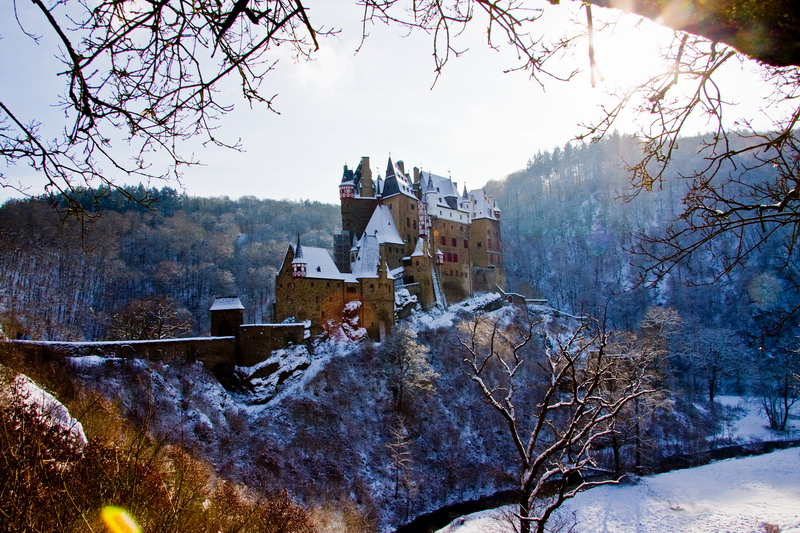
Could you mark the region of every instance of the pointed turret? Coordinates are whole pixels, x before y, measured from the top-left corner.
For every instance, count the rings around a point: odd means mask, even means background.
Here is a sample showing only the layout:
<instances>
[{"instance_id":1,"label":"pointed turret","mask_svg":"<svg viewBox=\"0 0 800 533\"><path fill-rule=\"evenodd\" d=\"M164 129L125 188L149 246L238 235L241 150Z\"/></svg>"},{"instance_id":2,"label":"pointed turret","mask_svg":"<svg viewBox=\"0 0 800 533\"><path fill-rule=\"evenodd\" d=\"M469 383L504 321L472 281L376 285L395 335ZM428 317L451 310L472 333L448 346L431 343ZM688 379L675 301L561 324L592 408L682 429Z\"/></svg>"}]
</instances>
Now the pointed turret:
<instances>
[{"instance_id":1,"label":"pointed turret","mask_svg":"<svg viewBox=\"0 0 800 533\"><path fill-rule=\"evenodd\" d=\"M340 181L344 182L353 181L354 177L354 171L349 169L347 164L345 163L343 167L343 171L342 180Z\"/></svg>"},{"instance_id":2,"label":"pointed turret","mask_svg":"<svg viewBox=\"0 0 800 533\"><path fill-rule=\"evenodd\" d=\"M388 160L386 172L385 174L387 179L388 179L395 176L395 172L394 165L390 156Z\"/></svg>"},{"instance_id":3,"label":"pointed turret","mask_svg":"<svg viewBox=\"0 0 800 533\"><path fill-rule=\"evenodd\" d=\"M300 236L298 232L297 237L297 243L294 252L294 257L292 261L292 277L297 278L302 277L306 277L307 271L307 264L303 256L303 252L300 240Z\"/></svg>"},{"instance_id":4,"label":"pointed turret","mask_svg":"<svg viewBox=\"0 0 800 533\"><path fill-rule=\"evenodd\" d=\"M427 213L433 213L437 206L438 200L438 192L435 187L430 173L429 172L427 182L426 182L423 190L424 200L427 205Z\"/></svg>"}]
</instances>

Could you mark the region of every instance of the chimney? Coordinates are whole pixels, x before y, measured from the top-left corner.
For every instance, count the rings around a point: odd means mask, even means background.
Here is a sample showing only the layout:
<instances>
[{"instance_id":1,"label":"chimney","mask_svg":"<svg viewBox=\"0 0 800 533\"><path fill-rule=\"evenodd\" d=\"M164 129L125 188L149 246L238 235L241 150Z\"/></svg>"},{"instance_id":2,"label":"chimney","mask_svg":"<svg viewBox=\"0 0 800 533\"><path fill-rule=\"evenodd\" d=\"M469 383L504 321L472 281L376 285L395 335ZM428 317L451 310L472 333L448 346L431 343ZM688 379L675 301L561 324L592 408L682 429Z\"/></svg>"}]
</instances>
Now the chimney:
<instances>
[{"instance_id":1,"label":"chimney","mask_svg":"<svg viewBox=\"0 0 800 533\"><path fill-rule=\"evenodd\" d=\"M362 156L361 163L362 169L361 173L362 177L361 192L361 197L375 197L375 192L374 183L372 179L372 175L369 158L368 156Z\"/></svg>"},{"instance_id":2,"label":"chimney","mask_svg":"<svg viewBox=\"0 0 800 533\"><path fill-rule=\"evenodd\" d=\"M405 175L404 163L402 160L398 160L396 164L400 171L402 175Z\"/></svg>"},{"instance_id":3,"label":"chimney","mask_svg":"<svg viewBox=\"0 0 800 533\"><path fill-rule=\"evenodd\" d=\"M371 179L372 177L370 162L369 156L362 156L361 160L362 174L362 178L367 177Z\"/></svg>"},{"instance_id":4,"label":"chimney","mask_svg":"<svg viewBox=\"0 0 800 533\"><path fill-rule=\"evenodd\" d=\"M413 170L413 183L419 183L420 179L420 170L418 167L414 167Z\"/></svg>"}]
</instances>

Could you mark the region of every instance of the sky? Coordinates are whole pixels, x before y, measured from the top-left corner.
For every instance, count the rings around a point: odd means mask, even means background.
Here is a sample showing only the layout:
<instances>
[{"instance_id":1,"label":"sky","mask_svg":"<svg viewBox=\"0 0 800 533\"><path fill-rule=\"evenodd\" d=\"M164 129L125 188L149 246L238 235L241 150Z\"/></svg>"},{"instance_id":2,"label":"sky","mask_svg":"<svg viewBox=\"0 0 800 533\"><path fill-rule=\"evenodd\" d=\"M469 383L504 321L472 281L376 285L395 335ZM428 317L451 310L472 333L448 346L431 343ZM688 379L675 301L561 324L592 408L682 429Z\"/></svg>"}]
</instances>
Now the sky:
<instances>
[{"instance_id":1,"label":"sky","mask_svg":"<svg viewBox=\"0 0 800 533\"><path fill-rule=\"evenodd\" d=\"M354 167L362 156L370 156L374 173L383 175L388 157L448 177L472 189L521 169L536 152L564 145L583 131L578 125L597 117L607 89L653 66L660 38L670 36L651 23L630 31L622 22L615 28L619 39L598 43L598 63L607 80L594 89L584 71L569 82L547 81L544 87L524 72L503 72L517 64L513 51L507 46L498 51L488 48L480 22L472 26L458 40L467 53L449 62L440 78L435 77L431 36L420 33L410 34L400 27L375 26L368 28L369 37L359 51L362 12L353 0L317 0L306 2L312 24L342 29L338 35L323 39L311 62L298 62L282 57L262 88L265 95L277 94L273 103L279 114L263 108L249 108L231 83L222 87L222 96L236 104L236 109L223 117L217 134L227 141L242 140L242 153L188 142L183 152L192 153L203 165L185 169L179 186L189 195L270 198L338 203L338 185L344 163ZM0 71L10 78L0 85L0 100L46 122L59 123L58 111L53 108L61 82L53 73L52 49L45 38L38 47L20 33L6 1L0 9ZM533 6L546 6L546 17L536 25L553 35L576 30L570 21L579 4L566 1L567 7L532 1ZM16 183L23 183L33 195L41 191L41 179L22 166L0 169ZM589 64L585 44L581 42L573 55L556 67L563 72ZM36 25L36 13L20 13L25 24ZM19 193L0 188L0 202ZM618 13L604 15L611 20L619 20ZM156 182L154 187L177 184ZM624 122L619 125L624 132L629 126ZM30 9L20 1L19 10Z\"/></svg>"}]
</instances>

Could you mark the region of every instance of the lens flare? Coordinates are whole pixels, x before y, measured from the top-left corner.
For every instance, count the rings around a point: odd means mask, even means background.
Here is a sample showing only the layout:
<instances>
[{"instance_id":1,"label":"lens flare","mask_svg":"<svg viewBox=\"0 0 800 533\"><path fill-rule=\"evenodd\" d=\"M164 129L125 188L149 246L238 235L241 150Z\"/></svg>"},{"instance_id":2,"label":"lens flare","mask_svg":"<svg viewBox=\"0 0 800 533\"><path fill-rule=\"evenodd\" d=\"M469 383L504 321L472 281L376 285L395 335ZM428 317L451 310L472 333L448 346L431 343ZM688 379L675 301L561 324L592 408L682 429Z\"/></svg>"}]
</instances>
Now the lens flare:
<instances>
[{"instance_id":1,"label":"lens flare","mask_svg":"<svg viewBox=\"0 0 800 533\"><path fill-rule=\"evenodd\" d=\"M121 508L108 506L102 509L101 516L103 521L112 533L141 533L141 529L127 511Z\"/></svg>"}]
</instances>

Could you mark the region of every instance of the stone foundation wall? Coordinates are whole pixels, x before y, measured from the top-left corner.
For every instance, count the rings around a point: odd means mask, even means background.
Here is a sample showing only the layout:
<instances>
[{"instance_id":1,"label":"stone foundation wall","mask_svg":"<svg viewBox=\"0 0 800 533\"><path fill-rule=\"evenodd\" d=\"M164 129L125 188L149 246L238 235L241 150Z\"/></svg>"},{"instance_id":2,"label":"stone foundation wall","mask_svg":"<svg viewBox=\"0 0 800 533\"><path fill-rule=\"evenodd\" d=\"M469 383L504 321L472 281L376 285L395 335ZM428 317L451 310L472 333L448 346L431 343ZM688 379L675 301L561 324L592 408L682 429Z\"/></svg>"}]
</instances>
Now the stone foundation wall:
<instances>
[{"instance_id":1,"label":"stone foundation wall","mask_svg":"<svg viewBox=\"0 0 800 533\"><path fill-rule=\"evenodd\" d=\"M300 344L304 342L306 328L303 323L294 323L290 324L264 324L242 325L240 329L239 348L241 353L236 365L243 366L252 366L267 359L271 355L272 351L283 348L291 344Z\"/></svg>"}]
</instances>

